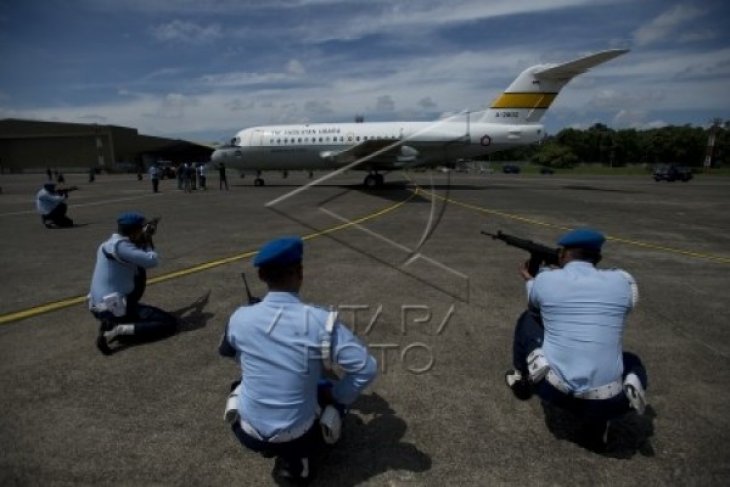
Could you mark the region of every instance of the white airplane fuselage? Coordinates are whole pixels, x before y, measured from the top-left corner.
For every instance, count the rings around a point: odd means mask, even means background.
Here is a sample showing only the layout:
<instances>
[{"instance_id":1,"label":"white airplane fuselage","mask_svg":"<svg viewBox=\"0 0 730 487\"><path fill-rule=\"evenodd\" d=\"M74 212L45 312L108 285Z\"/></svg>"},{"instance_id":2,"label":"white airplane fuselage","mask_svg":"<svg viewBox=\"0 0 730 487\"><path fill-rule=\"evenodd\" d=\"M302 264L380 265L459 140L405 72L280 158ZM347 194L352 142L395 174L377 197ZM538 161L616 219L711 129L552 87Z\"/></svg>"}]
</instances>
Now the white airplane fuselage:
<instances>
[{"instance_id":1,"label":"white airplane fuselage","mask_svg":"<svg viewBox=\"0 0 730 487\"><path fill-rule=\"evenodd\" d=\"M227 166L245 171L266 170L312 170L337 169L348 163L326 155L335 154L369 140L389 141L400 153L392 163L392 170L400 167L440 165L540 141L543 135L543 126L539 124L521 125L509 125L489 123L467 123L463 121L424 122L329 123L256 127L245 129L237 133L232 145L216 150L211 159L213 163L224 162ZM375 167L383 168L384 164L377 164L377 157L373 157L371 162L367 157L353 168L366 170Z\"/></svg>"}]
</instances>

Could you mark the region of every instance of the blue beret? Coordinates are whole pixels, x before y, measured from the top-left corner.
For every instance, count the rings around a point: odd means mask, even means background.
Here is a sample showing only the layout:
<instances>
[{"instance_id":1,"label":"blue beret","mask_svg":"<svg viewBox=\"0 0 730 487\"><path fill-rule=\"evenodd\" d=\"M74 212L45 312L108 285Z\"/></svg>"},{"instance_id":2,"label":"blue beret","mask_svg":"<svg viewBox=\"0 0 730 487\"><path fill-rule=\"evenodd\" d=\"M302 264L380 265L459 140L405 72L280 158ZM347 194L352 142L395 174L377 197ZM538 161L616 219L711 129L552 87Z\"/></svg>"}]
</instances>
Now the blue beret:
<instances>
[{"instance_id":1,"label":"blue beret","mask_svg":"<svg viewBox=\"0 0 730 487\"><path fill-rule=\"evenodd\" d=\"M557 243L559 246L566 247L574 247L600 250L605 240L604 235L598 231L586 228L581 229L577 229L567 233L560 238Z\"/></svg>"},{"instance_id":2,"label":"blue beret","mask_svg":"<svg viewBox=\"0 0 730 487\"><path fill-rule=\"evenodd\" d=\"M145 218L142 214L134 212L126 212L119 215L116 222L120 225L135 226L141 226L145 223Z\"/></svg>"},{"instance_id":3,"label":"blue beret","mask_svg":"<svg viewBox=\"0 0 730 487\"><path fill-rule=\"evenodd\" d=\"M284 237L267 242L259 251L254 260L254 266L259 267L271 265L284 266L298 263L302 261L303 253L303 242L301 238L297 237Z\"/></svg>"}]
</instances>

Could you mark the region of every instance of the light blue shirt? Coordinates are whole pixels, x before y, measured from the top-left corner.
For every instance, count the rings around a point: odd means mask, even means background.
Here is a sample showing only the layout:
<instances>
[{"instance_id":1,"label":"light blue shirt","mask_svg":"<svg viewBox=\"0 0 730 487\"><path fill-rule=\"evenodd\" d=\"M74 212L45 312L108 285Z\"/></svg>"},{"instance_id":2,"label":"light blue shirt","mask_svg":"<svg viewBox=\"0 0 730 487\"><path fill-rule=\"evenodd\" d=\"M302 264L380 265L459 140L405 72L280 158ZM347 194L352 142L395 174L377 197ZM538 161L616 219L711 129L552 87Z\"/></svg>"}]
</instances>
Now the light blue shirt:
<instances>
[{"instance_id":1,"label":"light blue shirt","mask_svg":"<svg viewBox=\"0 0 730 487\"><path fill-rule=\"evenodd\" d=\"M113 234L111 238L100 245L97 251L96 263L92 279L90 293L90 305L100 304L104 296L117 292L127 296L134 288L134 279L138 267L148 268L155 267L159 262L157 252L139 248L128 239L117 234Z\"/></svg>"},{"instance_id":2,"label":"light blue shirt","mask_svg":"<svg viewBox=\"0 0 730 487\"><path fill-rule=\"evenodd\" d=\"M591 263L582 261L571 261L562 268L541 272L534 280L528 281L527 287L529 304L540 310L545 331L542 349L551 367L570 387L574 392L582 392L592 388L599 387L620 379L623 371L622 350L622 340L626 317L633 305L632 284L633 278L621 270L598 270Z\"/></svg>"},{"instance_id":3,"label":"light blue shirt","mask_svg":"<svg viewBox=\"0 0 730 487\"><path fill-rule=\"evenodd\" d=\"M253 427L265 439L284 431L311 423L316 414L317 405L317 382L323 375L322 342L327 336L326 321L330 311L302 303L297 294L284 292L269 292L260 304L238 308L229 319L220 353L230 346L242 368L242 384L238 408L240 417ZM331 361L345 372L344 377L335 383L332 392L334 399L343 404L350 404L376 378L377 364L366 348L345 325L337 321L333 329L331 345Z\"/></svg>"},{"instance_id":4,"label":"light blue shirt","mask_svg":"<svg viewBox=\"0 0 730 487\"><path fill-rule=\"evenodd\" d=\"M59 194L55 194L51 193L44 188L43 188L37 193L36 200L36 208L39 214L43 215L47 215L53 211L57 206L65 200L65 197Z\"/></svg>"}]
</instances>

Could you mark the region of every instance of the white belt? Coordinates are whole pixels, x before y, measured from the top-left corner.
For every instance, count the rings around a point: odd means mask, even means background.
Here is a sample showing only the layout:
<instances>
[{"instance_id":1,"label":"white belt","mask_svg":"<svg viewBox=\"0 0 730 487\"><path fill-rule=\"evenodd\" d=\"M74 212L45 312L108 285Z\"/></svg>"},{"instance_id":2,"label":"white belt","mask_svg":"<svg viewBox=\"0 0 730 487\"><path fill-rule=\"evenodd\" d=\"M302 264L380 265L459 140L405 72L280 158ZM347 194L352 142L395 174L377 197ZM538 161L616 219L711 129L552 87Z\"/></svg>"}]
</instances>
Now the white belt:
<instances>
[{"instance_id":1,"label":"white belt","mask_svg":"<svg viewBox=\"0 0 730 487\"><path fill-rule=\"evenodd\" d=\"M594 400L602 400L612 398L623 392L623 387L621 381L615 381L608 384L581 392L573 392L567 384L551 369L546 374L545 379L554 387L565 394L579 399Z\"/></svg>"},{"instance_id":2,"label":"white belt","mask_svg":"<svg viewBox=\"0 0 730 487\"><path fill-rule=\"evenodd\" d=\"M280 432L268 439L266 439L260 435L256 429L244 420L240 418L239 422L242 429L245 433L261 441L272 443L282 443L294 440L304 435L313 425L315 418L312 419L297 426Z\"/></svg>"}]
</instances>

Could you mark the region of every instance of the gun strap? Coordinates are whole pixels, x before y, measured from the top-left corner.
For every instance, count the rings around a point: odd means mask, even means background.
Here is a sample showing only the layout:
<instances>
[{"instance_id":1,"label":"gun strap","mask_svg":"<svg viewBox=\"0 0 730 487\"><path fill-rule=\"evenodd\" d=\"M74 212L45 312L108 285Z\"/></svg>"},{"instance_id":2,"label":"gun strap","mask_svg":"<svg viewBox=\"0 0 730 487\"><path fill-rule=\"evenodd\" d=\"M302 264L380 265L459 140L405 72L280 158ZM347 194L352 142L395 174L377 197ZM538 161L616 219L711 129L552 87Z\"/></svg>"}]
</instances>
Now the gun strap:
<instances>
[{"instance_id":1,"label":"gun strap","mask_svg":"<svg viewBox=\"0 0 730 487\"><path fill-rule=\"evenodd\" d=\"M325 325L325 336L322 341L321 346L321 354L324 367L328 370L332 370L332 337L338 314L336 310L330 310Z\"/></svg>"}]
</instances>

